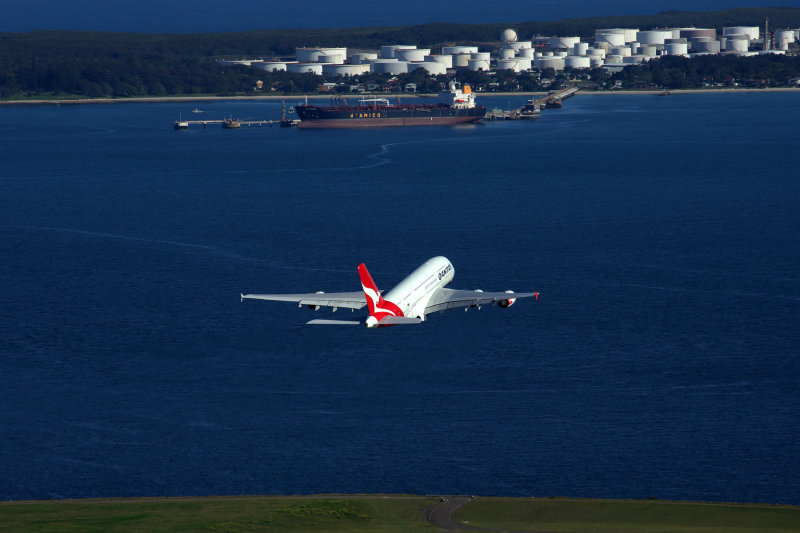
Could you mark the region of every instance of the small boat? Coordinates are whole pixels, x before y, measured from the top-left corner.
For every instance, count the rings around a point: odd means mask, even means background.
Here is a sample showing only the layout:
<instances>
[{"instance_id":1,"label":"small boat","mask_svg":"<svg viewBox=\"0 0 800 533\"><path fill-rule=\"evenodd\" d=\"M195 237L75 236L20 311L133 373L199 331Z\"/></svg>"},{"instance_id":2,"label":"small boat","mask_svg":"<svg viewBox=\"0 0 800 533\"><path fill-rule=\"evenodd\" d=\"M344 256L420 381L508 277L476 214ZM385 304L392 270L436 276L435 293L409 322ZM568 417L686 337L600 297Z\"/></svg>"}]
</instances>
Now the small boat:
<instances>
[{"instance_id":1,"label":"small boat","mask_svg":"<svg viewBox=\"0 0 800 533\"><path fill-rule=\"evenodd\" d=\"M236 129L241 127L241 121L239 120L234 119L231 117L229 117L222 122L222 127L226 129Z\"/></svg>"},{"instance_id":2,"label":"small boat","mask_svg":"<svg viewBox=\"0 0 800 533\"><path fill-rule=\"evenodd\" d=\"M192 111L192 113L199 114L199 113L203 113L205 111L198 109L200 108L194 108Z\"/></svg>"},{"instance_id":3,"label":"small boat","mask_svg":"<svg viewBox=\"0 0 800 533\"><path fill-rule=\"evenodd\" d=\"M182 117L179 113L179 118L174 124L174 129L177 130L187 130L189 126L189 125L188 121L184 121L183 122Z\"/></svg>"},{"instance_id":4,"label":"small boat","mask_svg":"<svg viewBox=\"0 0 800 533\"><path fill-rule=\"evenodd\" d=\"M659 96L669 96L671 94L669 90L662 91L664 92L659 93Z\"/></svg>"}]
</instances>

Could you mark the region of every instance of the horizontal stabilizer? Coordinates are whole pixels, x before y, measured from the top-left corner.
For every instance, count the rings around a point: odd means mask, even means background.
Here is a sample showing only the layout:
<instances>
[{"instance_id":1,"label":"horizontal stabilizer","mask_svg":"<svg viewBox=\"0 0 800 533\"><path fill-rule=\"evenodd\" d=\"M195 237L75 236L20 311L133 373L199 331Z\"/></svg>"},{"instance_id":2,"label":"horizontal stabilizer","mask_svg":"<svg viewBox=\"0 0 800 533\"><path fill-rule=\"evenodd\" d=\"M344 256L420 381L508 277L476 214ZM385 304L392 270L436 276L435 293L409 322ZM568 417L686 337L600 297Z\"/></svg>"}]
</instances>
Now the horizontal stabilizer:
<instances>
[{"instance_id":1,"label":"horizontal stabilizer","mask_svg":"<svg viewBox=\"0 0 800 533\"><path fill-rule=\"evenodd\" d=\"M362 325L365 321L351 321L345 320L323 319L313 319L305 324L316 325Z\"/></svg>"},{"instance_id":2,"label":"horizontal stabilizer","mask_svg":"<svg viewBox=\"0 0 800 533\"><path fill-rule=\"evenodd\" d=\"M418 318L411 317L395 316L386 316L377 323L381 326L394 325L418 324L422 322L422 320Z\"/></svg>"}]
</instances>

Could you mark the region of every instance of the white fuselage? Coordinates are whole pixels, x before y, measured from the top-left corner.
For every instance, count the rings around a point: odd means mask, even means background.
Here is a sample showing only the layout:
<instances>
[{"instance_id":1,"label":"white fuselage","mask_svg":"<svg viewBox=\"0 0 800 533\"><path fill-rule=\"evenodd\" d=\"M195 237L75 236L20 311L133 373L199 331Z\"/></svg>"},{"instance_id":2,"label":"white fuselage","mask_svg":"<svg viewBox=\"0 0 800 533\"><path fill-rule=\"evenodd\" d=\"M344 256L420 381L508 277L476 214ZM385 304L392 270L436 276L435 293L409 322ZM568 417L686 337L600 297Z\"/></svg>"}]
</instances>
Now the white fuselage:
<instances>
[{"instance_id":1,"label":"white fuselage","mask_svg":"<svg viewBox=\"0 0 800 533\"><path fill-rule=\"evenodd\" d=\"M406 317L415 317L425 320L425 310L431 297L435 291L451 282L454 276L454 269L448 258L438 256L428 260L409 275L382 297L386 300L392 302L398 306Z\"/></svg>"}]
</instances>

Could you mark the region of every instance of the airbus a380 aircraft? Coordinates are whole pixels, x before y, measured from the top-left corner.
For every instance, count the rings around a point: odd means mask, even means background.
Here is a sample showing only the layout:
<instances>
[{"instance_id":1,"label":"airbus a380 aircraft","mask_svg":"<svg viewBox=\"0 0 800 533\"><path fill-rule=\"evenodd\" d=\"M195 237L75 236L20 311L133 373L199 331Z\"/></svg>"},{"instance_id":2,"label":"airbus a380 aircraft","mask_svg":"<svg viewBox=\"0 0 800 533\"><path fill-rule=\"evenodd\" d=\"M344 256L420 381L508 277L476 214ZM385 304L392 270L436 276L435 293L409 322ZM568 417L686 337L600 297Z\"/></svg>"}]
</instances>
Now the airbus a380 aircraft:
<instances>
[{"instance_id":1,"label":"airbus a380 aircraft","mask_svg":"<svg viewBox=\"0 0 800 533\"><path fill-rule=\"evenodd\" d=\"M299 306L306 305L316 310L323 306L332 307L334 312L339 308L362 309L366 304L370 316L361 321L322 319L311 320L307 324L365 325L370 328L404 324L414 324L422 322L429 313L457 308L479 307L484 304L496 304L503 309L509 307L519 298L534 296L538 300L539 292L522 293L504 292L484 292L480 290L452 290L444 287L454 278L454 268L446 257L437 256L428 260L383 296L363 263L358 266L363 292L288 294L253 294L241 295L242 300L253 299L296 302Z\"/></svg>"}]
</instances>

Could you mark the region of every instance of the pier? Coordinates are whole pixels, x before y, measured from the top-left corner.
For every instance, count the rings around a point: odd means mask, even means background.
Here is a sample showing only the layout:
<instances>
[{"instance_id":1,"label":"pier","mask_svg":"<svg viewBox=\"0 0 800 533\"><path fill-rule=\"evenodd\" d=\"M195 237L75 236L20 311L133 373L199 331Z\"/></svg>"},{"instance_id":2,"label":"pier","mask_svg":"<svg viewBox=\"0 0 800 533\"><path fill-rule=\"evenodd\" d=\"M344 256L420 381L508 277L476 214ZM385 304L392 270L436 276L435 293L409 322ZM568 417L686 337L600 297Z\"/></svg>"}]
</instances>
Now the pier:
<instances>
[{"instance_id":1,"label":"pier","mask_svg":"<svg viewBox=\"0 0 800 533\"><path fill-rule=\"evenodd\" d=\"M568 88L553 92L539 99L531 98L526 104L519 108L510 110L495 109L488 112L485 117L486 120L534 120L540 118L542 108L559 108L562 106L561 102L577 93L578 89L575 87Z\"/></svg>"},{"instance_id":2,"label":"pier","mask_svg":"<svg viewBox=\"0 0 800 533\"><path fill-rule=\"evenodd\" d=\"M176 120L174 124L174 129L179 130L185 130L192 126L202 126L204 129L210 125L219 125L223 128L228 129L238 129L244 127L260 127L277 125L281 127L287 127L296 126L300 119L266 120L242 120L230 118L224 119L198 120Z\"/></svg>"}]
</instances>

